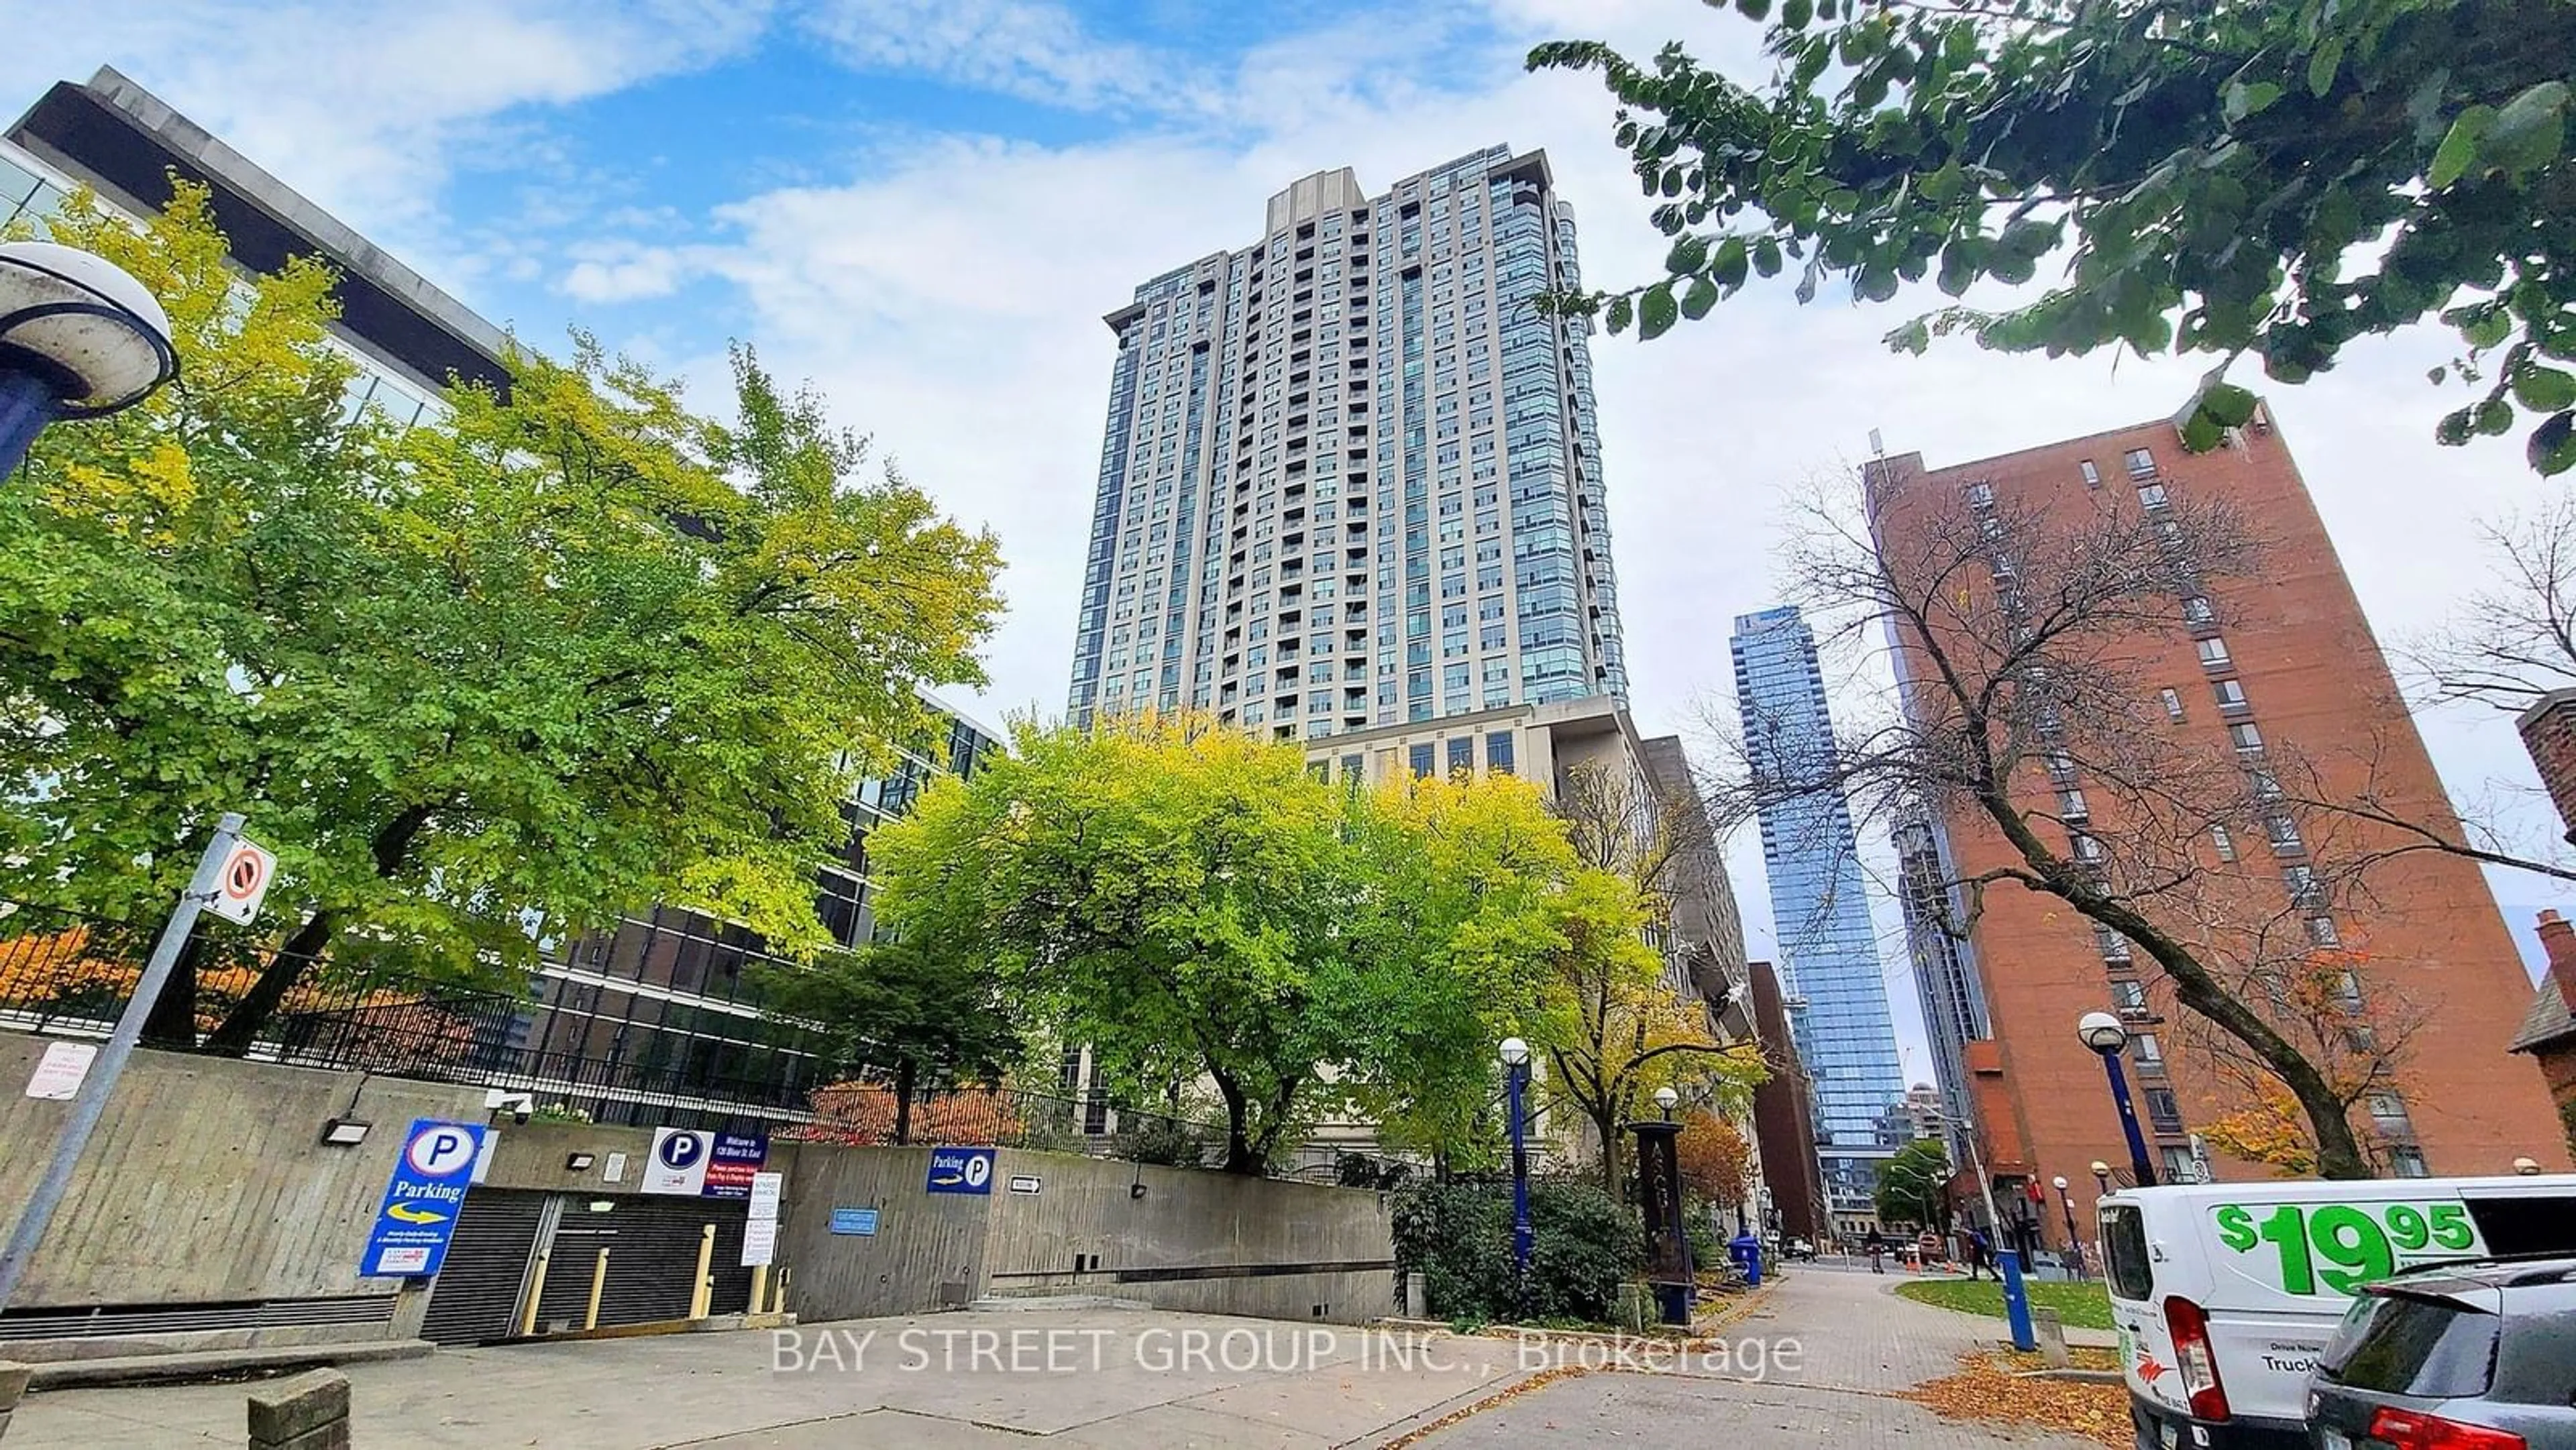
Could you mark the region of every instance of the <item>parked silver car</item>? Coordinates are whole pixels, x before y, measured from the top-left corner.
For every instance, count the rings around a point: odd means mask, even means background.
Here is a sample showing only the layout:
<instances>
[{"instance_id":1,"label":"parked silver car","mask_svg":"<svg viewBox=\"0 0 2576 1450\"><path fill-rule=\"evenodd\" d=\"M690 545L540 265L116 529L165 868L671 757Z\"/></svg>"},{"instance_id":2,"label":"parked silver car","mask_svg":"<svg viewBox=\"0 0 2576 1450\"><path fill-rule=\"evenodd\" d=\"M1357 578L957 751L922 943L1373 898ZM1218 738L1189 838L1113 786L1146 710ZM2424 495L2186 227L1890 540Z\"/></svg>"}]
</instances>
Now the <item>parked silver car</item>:
<instances>
[{"instance_id":1,"label":"parked silver car","mask_svg":"<svg viewBox=\"0 0 2576 1450\"><path fill-rule=\"evenodd\" d=\"M2320 1450L2576 1450L2576 1257L2445 1264L2373 1284L2361 1291L2311 1375L2307 1415L2312 1444Z\"/></svg>"}]
</instances>

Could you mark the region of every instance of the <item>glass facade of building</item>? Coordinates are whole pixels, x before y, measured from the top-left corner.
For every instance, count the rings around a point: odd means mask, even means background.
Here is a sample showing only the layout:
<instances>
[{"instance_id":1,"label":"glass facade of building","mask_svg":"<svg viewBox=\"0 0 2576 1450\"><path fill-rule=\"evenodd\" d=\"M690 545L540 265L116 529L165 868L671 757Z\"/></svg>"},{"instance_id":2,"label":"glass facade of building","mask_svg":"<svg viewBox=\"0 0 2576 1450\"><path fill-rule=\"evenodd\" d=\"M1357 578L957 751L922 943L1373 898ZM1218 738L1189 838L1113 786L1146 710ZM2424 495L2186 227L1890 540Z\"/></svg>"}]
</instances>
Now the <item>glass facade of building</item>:
<instances>
[{"instance_id":1,"label":"glass facade of building","mask_svg":"<svg viewBox=\"0 0 2576 1450\"><path fill-rule=\"evenodd\" d=\"M46 220L59 211L76 185L20 147L0 139L0 237L24 232L38 239L46 239ZM423 418L443 415L446 407L435 391L404 375L383 360L333 337L328 343L359 368L346 393L345 404L350 413L371 405L398 426L408 427Z\"/></svg>"},{"instance_id":2,"label":"glass facade of building","mask_svg":"<svg viewBox=\"0 0 2576 1450\"><path fill-rule=\"evenodd\" d=\"M1990 1036L1986 1004L1972 944L1948 928L1965 920L1965 906L1947 884L1953 879L1940 827L1930 822L1910 821L1899 825L1893 834L1898 858L1898 894L1943 1111L1954 1124L1972 1122L1971 1082L1966 1062L1966 1043Z\"/></svg>"},{"instance_id":3,"label":"glass facade of building","mask_svg":"<svg viewBox=\"0 0 2576 1450\"><path fill-rule=\"evenodd\" d=\"M573 940L538 973L538 999L524 1044L544 1062L562 1064L568 1081L650 1084L652 1090L569 1095L598 1121L670 1124L675 1106L700 1105L721 1117L797 1116L825 1068L803 1031L768 1018L756 988L761 968L786 969L756 933L670 906L622 921L614 931ZM942 711L932 737L899 754L892 770L862 782L842 808L851 830L841 850L817 868L817 912L840 946L856 946L875 936L866 842L876 825L905 814L931 779L942 773L969 774L1003 749L995 738L971 723Z\"/></svg>"},{"instance_id":4,"label":"glass facade of building","mask_svg":"<svg viewBox=\"0 0 2576 1450\"><path fill-rule=\"evenodd\" d=\"M1883 1119L1904 1092L1890 1008L1848 804L1839 794L1803 797L1763 809L1760 826L1780 962L1795 1043L1816 1091L1816 1121L1829 1193L1839 1209L1874 1190L1874 1163L1890 1146ZM1808 775L1832 748L1833 734L1813 634L1794 606L1738 617L1731 645L1745 742L1753 771L1795 779Z\"/></svg>"},{"instance_id":5,"label":"glass facade of building","mask_svg":"<svg viewBox=\"0 0 2576 1450\"><path fill-rule=\"evenodd\" d=\"M1309 739L1508 706L1627 693L1588 356L1588 323L1541 314L1537 294L1579 284L1571 212L1555 199L1544 157L1495 146L1366 196L1348 171L1317 174L1270 201L1268 239L1152 278L1108 321L1119 336L1068 703L1071 716L1193 707L1282 739Z\"/></svg>"}]
</instances>

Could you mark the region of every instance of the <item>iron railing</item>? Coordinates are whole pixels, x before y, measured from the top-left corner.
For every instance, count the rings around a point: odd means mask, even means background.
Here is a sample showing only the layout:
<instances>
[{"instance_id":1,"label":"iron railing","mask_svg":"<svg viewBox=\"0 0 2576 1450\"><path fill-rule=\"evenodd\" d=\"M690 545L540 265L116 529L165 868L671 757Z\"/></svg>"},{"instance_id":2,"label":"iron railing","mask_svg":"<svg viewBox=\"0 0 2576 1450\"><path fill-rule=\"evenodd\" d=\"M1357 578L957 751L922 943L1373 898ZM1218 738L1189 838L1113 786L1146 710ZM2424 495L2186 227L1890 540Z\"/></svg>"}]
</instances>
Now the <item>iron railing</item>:
<instances>
[{"instance_id":1,"label":"iron railing","mask_svg":"<svg viewBox=\"0 0 2576 1450\"><path fill-rule=\"evenodd\" d=\"M511 992L404 971L358 969L326 959L309 969L238 1055L256 1060L495 1088L528 1095L535 1115L651 1125L714 1127L803 1121L811 1117L810 1096L822 1080L815 1055L782 1040L781 1050L672 1033L642 1033L653 1048L630 1058L550 1048L540 1040L549 1008L529 991ZM132 995L151 937L122 923L80 918L37 906L0 905L0 1027L54 1035L104 1037ZM177 1051L209 1051L208 1039L257 978L258 966L199 963L186 983L194 1011L171 1010L145 1044Z\"/></svg>"}]
</instances>

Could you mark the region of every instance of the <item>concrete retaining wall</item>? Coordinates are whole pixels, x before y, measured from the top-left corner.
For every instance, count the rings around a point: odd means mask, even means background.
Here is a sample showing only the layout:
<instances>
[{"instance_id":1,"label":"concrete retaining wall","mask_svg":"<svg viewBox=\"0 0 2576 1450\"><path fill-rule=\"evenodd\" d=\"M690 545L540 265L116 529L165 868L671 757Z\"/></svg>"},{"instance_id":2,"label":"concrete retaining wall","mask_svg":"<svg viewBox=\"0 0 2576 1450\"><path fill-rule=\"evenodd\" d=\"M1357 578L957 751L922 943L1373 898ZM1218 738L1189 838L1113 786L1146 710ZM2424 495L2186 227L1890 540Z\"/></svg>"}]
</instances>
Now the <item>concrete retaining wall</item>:
<instances>
[{"instance_id":1,"label":"concrete retaining wall","mask_svg":"<svg viewBox=\"0 0 2576 1450\"><path fill-rule=\"evenodd\" d=\"M930 1150L801 1147L789 1175L781 1257L794 1268L791 1305L807 1322L928 1311L984 1295L1106 1294L1179 1310L1351 1322L1382 1316L1393 1306L1392 1219L1381 1194L1020 1149L1000 1151L991 1195L930 1194L926 1187ZM876 1208L879 1226L874 1236L834 1235L828 1229L835 1208ZM1013 1180L1036 1179L1036 1193L1011 1192Z\"/></svg>"},{"instance_id":2,"label":"concrete retaining wall","mask_svg":"<svg viewBox=\"0 0 2576 1450\"><path fill-rule=\"evenodd\" d=\"M792 1274L789 1308L807 1321L915 1313L963 1304L983 1291L983 1265L993 1200L977 1196L927 1193L930 1148L853 1148L800 1145L787 1172L778 1254ZM831 1234L830 1223L834 1208L877 1210L877 1230L869 1236Z\"/></svg>"},{"instance_id":3,"label":"concrete retaining wall","mask_svg":"<svg viewBox=\"0 0 2576 1450\"><path fill-rule=\"evenodd\" d=\"M354 1271L411 1120L485 1121L484 1089L150 1051L136 1053L23 1285L14 1312L119 1306L167 1308L144 1334L128 1319L114 1333L67 1325L61 1337L12 1344L21 1360L413 1337L427 1296ZM776 1264L791 1273L791 1307L810 1321L933 1311L988 1295L1107 1294L1179 1309L1294 1319L1364 1320L1389 1312L1393 1284L1390 1211L1376 1192L1002 1149L990 1195L928 1193L929 1149L774 1144L768 1167L786 1175ZM650 1129L503 1122L483 1186L597 1196L635 1193L650 1148ZM70 1104L25 1098L22 1089L48 1039L0 1032L0 1205L24 1204ZM190 1308L320 1299L391 1312L359 1323L296 1319L301 1306L262 1316L257 1326L210 1328ZM323 1124L336 1116L367 1120L374 1130L354 1149L322 1145ZM875 1208L878 1231L869 1237L830 1233L834 1208ZM626 1155L622 1182L606 1180L611 1154ZM1011 1193L1013 1178L1037 1180L1036 1193Z\"/></svg>"},{"instance_id":4,"label":"concrete retaining wall","mask_svg":"<svg viewBox=\"0 0 2576 1450\"><path fill-rule=\"evenodd\" d=\"M150 1051L136 1052L20 1289L18 1307L183 1303L391 1293L399 1281L360 1279L354 1270L410 1121L420 1116L481 1120L483 1090ZM23 1088L48 1039L0 1033L0 1203L23 1206L40 1176L71 1104L24 1097ZM343 1115L368 1120L375 1128L360 1146L335 1149L319 1142L326 1120Z\"/></svg>"}]
</instances>

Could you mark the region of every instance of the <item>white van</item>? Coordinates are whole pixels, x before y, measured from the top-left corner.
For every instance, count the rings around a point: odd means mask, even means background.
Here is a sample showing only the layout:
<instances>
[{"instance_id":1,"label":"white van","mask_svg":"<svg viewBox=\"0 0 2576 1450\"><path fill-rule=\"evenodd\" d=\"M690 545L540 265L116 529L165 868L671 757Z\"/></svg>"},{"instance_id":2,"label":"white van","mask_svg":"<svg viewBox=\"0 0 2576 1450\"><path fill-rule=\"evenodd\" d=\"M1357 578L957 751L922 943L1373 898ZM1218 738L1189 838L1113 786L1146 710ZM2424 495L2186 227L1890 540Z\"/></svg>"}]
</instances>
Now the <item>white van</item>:
<instances>
[{"instance_id":1,"label":"white van","mask_svg":"<svg viewBox=\"0 0 2576 1450\"><path fill-rule=\"evenodd\" d=\"M2177 1447L2307 1446L2303 1420L2308 1375L2359 1286L2416 1265L2462 1259L2576 1252L2576 1174L2523 1177L2226 1183L2123 1189L2101 1199L2099 1239L2140 1450L2173 1450Z\"/></svg>"}]
</instances>

